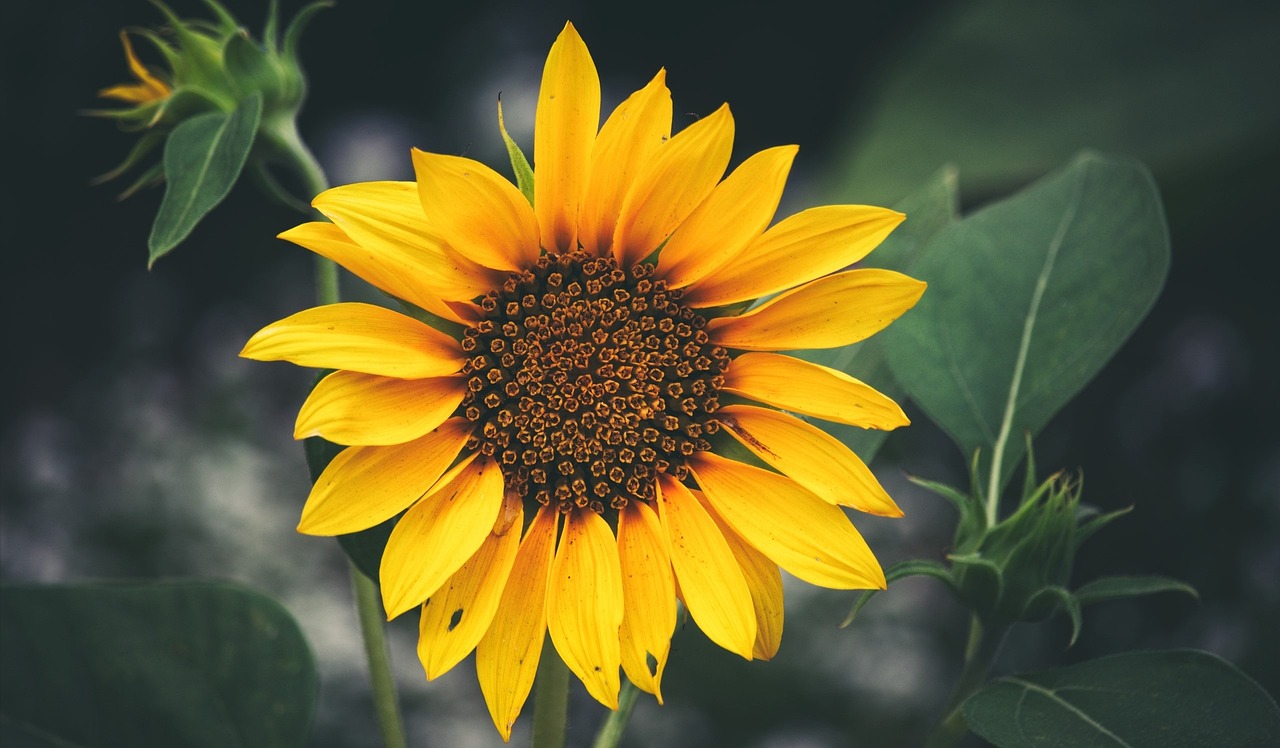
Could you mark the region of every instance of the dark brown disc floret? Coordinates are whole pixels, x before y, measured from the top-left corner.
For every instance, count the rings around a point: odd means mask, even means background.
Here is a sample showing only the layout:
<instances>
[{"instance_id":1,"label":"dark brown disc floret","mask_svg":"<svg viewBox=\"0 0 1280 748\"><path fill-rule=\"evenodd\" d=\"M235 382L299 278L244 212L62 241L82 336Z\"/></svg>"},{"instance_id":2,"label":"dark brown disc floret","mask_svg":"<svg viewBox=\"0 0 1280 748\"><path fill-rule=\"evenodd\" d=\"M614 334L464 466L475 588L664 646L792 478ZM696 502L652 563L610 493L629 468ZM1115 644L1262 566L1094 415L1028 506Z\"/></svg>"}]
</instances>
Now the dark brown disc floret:
<instances>
[{"instance_id":1,"label":"dark brown disc floret","mask_svg":"<svg viewBox=\"0 0 1280 748\"><path fill-rule=\"evenodd\" d=\"M567 512L575 506L603 513L606 506L619 510L632 499L653 500L657 473L666 472L682 479L687 475L686 457L711 447L705 437L717 428L711 419L730 358L724 349L710 342L702 315L679 302L682 292L652 278L653 266L642 264L624 270L612 259L573 254L541 256L531 269L515 275L479 302L485 317L465 331L461 346L470 356L463 369L469 389L458 411L478 426L467 446L499 461L508 490Z\"/></svg>"}]
</instances>

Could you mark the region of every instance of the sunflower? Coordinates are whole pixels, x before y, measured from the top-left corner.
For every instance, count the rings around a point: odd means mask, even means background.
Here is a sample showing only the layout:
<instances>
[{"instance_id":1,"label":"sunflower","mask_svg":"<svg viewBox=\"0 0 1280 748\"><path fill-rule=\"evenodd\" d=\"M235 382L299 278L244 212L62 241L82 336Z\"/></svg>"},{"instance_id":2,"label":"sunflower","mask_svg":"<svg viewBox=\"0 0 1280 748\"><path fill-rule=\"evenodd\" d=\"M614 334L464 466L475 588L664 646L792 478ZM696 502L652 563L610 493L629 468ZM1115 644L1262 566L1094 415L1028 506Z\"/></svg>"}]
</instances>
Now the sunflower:
<instances>
[{"instance_id":1,"label":"sunflower","mask_svg":"<svg viewBox=\"0 0 1280 748\"><path fill-rule=\"evenodd\" d=\"M363 530L401 514L385 548L379 576L388 617L421 607L419 656L430 680L475 651L478 677L493 720L505 740L529 693L547 632L558 654L599 702L617 708L621 669L636 686L657 696L677 618L677 597L709 639L746 659L773 657L784 621L780 568L807 582L835 589L884 588L883 571L841 506L890 517L902 514L862 461L840 442L792 413L868 428L891 429L908 423L897 404L855 378L775 351L842 346L866 338L912 307L925 289L922 282L881 269L841 270L867 255L904 217L888 209L850 205L813 207L770 226L797 147L782 146L751 155L725 178L735 125L727 105L671 136L672 105L663 70L600 123L600 82L586 46L569 23L546 60L536 115L532 201L493 169L467 158L413 151L416 182L371 182L337 187L317 196L313 205L333 222L304 223L280 236L336 262L401 301L412 315L362 303L339 303L302 311L256 333L241 355L329 369L300 409L295 437L321 436L346 447L319 477L303 509L300 532L330 536Z\"/></svg>"}]
</instances>

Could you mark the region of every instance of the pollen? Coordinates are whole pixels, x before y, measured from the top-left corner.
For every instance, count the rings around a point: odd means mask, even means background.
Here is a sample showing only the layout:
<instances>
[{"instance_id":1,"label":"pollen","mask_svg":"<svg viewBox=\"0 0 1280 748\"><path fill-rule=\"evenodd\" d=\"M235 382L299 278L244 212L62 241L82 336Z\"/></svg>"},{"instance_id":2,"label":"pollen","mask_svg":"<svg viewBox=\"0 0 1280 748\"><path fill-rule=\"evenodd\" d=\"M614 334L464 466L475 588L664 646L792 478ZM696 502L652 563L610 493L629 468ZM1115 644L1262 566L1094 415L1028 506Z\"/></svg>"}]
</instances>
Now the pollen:
<instances>
[{"instance_id":1,"label":"pollen","mask_svg":"<svg viewBox=\"0 0 1280 748\"><path fill-rule=\"evenodd\" d=\"M705 437L717 430L718 395L730 360L727 350L710 342L702 315L680 303L682 292L652 278L653 266L641 264L623 270L614 259L572 253L541 256L530 270L515 274L479 302L485 316L465 332L461 343L469 358L463 369L469 387L458 412L478 425L467 446L500 463L508 489L565 512L584 507L599 513L623 508L630 500L653 500L657 474L665 471L682 480L687 475L686 458L711 446Z\"/></svg>"}]
</instances>

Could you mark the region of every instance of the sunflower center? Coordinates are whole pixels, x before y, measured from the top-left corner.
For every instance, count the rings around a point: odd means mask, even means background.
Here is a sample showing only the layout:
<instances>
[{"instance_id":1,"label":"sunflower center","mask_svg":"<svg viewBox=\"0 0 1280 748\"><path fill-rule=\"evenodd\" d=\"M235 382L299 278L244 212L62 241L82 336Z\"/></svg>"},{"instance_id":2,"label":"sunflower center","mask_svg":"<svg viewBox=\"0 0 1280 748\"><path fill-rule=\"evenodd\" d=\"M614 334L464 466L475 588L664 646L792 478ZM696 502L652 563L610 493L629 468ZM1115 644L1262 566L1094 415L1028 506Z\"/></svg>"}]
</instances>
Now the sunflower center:
<instances>
[{"instance_id":1,"label":"sunflower center","mask_svg":"<svg viewBox=\"0 0 1280 748\"><path fill-rule=\"evenodd\" d=\"M603 513L606 506L619 510L632 500L652 500L659 471L685 478L685 458L710 446L705 437L716 430L712 415L730 358L724 349L709 342L704 317L679 302L682 292L652 278L653 266L641 264L625 270L613 260L575 253L541 256L532 268L511 278L480 301L485 317L465 332L461 347L471 355L462 372L468 379L468 392L459 410L479 426L467 446L500 461L508 490L567 512L575 506Z\"/></svg>"}]
</instances>

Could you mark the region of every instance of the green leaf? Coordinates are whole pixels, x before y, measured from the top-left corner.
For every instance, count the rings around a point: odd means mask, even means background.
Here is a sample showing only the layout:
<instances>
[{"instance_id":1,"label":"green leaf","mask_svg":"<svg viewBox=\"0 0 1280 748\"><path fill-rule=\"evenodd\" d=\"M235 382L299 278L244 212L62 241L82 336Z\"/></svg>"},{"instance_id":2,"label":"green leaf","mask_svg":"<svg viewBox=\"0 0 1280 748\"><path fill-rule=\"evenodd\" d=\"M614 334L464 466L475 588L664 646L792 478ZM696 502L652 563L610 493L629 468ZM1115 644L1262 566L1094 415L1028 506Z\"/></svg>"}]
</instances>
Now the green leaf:
<instances>
[{"instance_id":1,"label":"green leaf","mask_svg":"<svg viewBox=\"0 0 1280 748\"><path fill-rule=\"evenodd\" d=\"M0 744L31 746L92 746L99 748L158 746L225 748L304 745L312 718L319 683L310 651L294 619L276 601L256 591L229 582L171 582L0 587Z\"/></svg>"},{"instance_id":2,"label":"green leaf","mask_svg":"<svg viewBox=\"0 0 1280 748\"><path fill-rule=\"evenodd\" d=\"M500 96L498 102L498 122L501 135L506 147L520 191L532 206L534 202L534 173L523 151L510 135L505 127Z\"/></svg>"},{"instance_id":3,"label":"green leaf","mask_svg":"<svg viewBox=\"0 0 1280 748\"><path fill-rule=\"evenodd\" d=\"M941 229L958 219L958 186L955 169L945 168L936 173L918 190L895 205L895 209L905 214L907 218L868 257L865 265L895 270L908 274L930 238ZM797 357L842 371L865 382L902 405L906 392L893 376L885 356L884 338L894 333L892 327L861 343L834 349L799 351ZM844 443L867 463L871 462L890 432L822 421L820 427Z\"/></svg>"},{"instance_id":4,"label":"green leaf","mask_svg":"<svg viewBox=\"0 0 1280 748\"><path fill-rule=\"evenodd\" d=\"M167 140L164 155L164 170L167 187L149 239L149 267L184 240L200 220L224 199L238 179L252 146L261 115L262 99L257 94L245 100L229 114L209 113L194 117L177 126Z\"/></svg>"},{"instance_id":5,"label":"green leaf","mask_svg":"<svg viewBox=\"0 0 1280 748\"><path fill-rule=\"evenodd\" d=\"M1067 667L995 680L967 700L963 706L964 717L972 732L1001 748L1062 748L1116 746L1135 748L1200 748L1204 746L1230 746L1234 748L1266 748L1280 744L1280 710L1273 699L1245 674L1215 655L1195 650L1123 653Z\"/></svg>"},{"instance_id":6,"label":"green leaf","mask_svg":"<svg viewBox=\"0 0 1280 748\"><path fill-rule=\"evenodd\" d=\"M893 373L923 410L951 435L966 456L981 448L986 476L998 464L990 488L1004 486L1025 450L1024 433L1034 434L1102 368L1148 312L1163 285L1169 262L1169 241L1160 199L1149 172L1138 162L1085 152L1067 166L1018 193L937 232L912 271L931 285L916 308L899 320L885 342Z\"/></svg>"},{"instance_id":7,"label":"green leaf","mask_svg":"<svg viewBox=\"0 0 1280 748\"><path fill-rule=\"evenodd\" d=\"M846 158L836 160L844 167L832 180L840 198L888 202L906 194L943 163L955 163L974 194L995 195L1034 178L1066 160L1083 144L1139 157L1157 172L1212 168L1226 160L1240 158L1272 142L1280 119L1280 97L1256 95L1272 86L1280 58L1273 31L1280 25L1280 5L1273 3L1230 3L1216 10L1208 24L1200 3L1163 3L1157 18L1142 3L1078 0L1067 5L1016 0L973 0L936 6L940 10L912 25L913 36L868 88L872 97L858 102Z\"/></svg>"},{"instance_id":8,"label":"green leaf","mask_svg":"<svg viewBox=\"0 0 1280 748\"><path fill-rule=\"evenodd\" d=\"M1088 583L1077 589L1074 594L1081 606L1090 605L1110 600L1168 592L1177 592L1184 593L1198 600L1199 596L1195 588L1179 580L1160 576L1115 576L1101 578Z\"/></svg>"}]
</instances>

